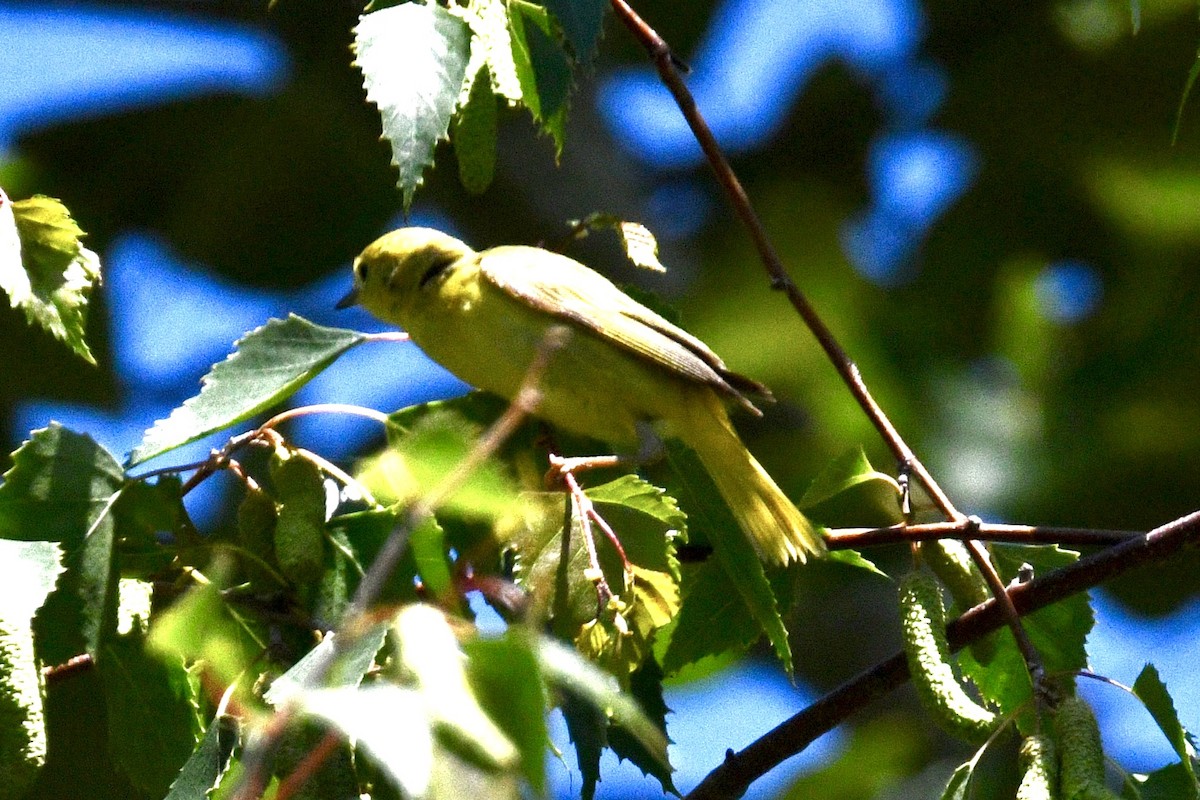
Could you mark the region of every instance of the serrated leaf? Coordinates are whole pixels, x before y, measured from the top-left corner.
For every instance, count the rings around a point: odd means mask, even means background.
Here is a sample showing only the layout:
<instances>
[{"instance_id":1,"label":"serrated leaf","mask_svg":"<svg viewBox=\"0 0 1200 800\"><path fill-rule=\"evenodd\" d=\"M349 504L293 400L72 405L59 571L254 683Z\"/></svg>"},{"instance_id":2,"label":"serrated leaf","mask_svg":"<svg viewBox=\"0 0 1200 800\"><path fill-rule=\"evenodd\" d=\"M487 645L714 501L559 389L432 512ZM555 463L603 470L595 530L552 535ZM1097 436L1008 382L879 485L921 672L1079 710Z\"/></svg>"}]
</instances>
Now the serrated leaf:
<instances>
[{"instance_id":1,"label":"serrated leaf","mask_svg":"<svg viewBox=\"0 0 1200 800\"><path fill-rule=\"evenodd\" d=\"M494 93L511 105L520 102L522 97L521 86L513 59L513 49L509 28L507 3L503 0L472 0L466 8L451 6L451 12L461 14L471 28L472 35L470 60L467 70L468 76L478 76L483 66L487 67Z\"/></svg>"},{"instance_id":2,"label":"serrated leaf","mask_svg":"<svg viewBox=\"0 0 1200 800\"><path fill-rule=\"evenodd\" d=\"M595 54L597 42L600 36L604 14L608 4L605 0L545 0L545 5L559 24L576 59L583 63L589 62Z\"/></svg>"},{"instance_id":3,"label":"serrated leaf","mask_svg":"<svg viewBox=\"0 0 1200 800\"><path fill-rule=\"evenodd\" d=\"M544 637L539 640L536 651L543 675L549 683L576 696L604 714L610 722L623 728L644 750L662 772L671 770L667 756L667 738L661 729L632 698L621 692L614 678L593 665L573 650L551 639Z\"/></svg>"},{"instance_id":4,"label":"serrated leaf","mask_svg":"<svg viewBox=\"0 0 1200 800\"><path fill-rule=\"evenodd\" d=\"M1075 672L1085 668L1087 663L1086 638L1094 623L1094 616L1087 593L1078 593L1022 618L1023 624L1048 674ZM1028 672L1010 631L1002 628L993 635L996 645L986 663L977 662L975 651L968 650L959 654L959 663L965 675L971 679L985 698L995 703L1004 715L1013 712L1029 700L1032 688ZM989 548L1001 577L1006 583L1014 578L1022 564L1030 563L1036 575L1043 575L1077 560L1079 553L1054 546L993 545Z\"/></svg>"},{"instance_id":5,"label":"serrated leaf","mask_svg":"<svg viewBox=\"0 0 1200 800\"><path fill-rule=\"evenodd\" d=\"M1191 780L1183 785L1184 793L1178 796L1192 800L1200 796L1200 784L1198 784L1193 761L1196 755L1195 751L1188 739L1188 735L1180 722L1171 696L1153 664L1146 664L1133 685L1133 693L1140 699L1168 740L1176 754L1180 759L1180 766Z\"/></svg>"},{"instance_id":6,"label":"serrated leaf","mask_svg":"<svg viewBox=\"0 0 1200 800\"><path fill-rule=\"evenodd\" d=\"M513 60L521 89L522 102L530 111L534 119L554 141L557 155L561 155L565 140L565 125L568 96L571 84L571 69L566 54L555 38L554 26L549 14L544 7L522 0L509 0L508 15Z\"/></svg>"},{"instance_id":7,"label":"serrated leaf","mask_svg":"<svg viewBox=\"0 0 1200 800\"><path fill-rule=\"evenodd\" d=\"M223 361L215 365L201 381L201 391L147 431L142 442L130 455L128 466L140 463L215 432L244 421L289 397L347 350L365 340L365 334L343 329L319 326L293 314L285 320L274 319L235 342L235 350Z\"/></svg>"},{"instance_id":8,"label":"serrated leaf","mask_svg":"<svg viewBox=\"0 0 1200 800\"><path fill-rule=\"evenodd\" d=\"M111 508L115 494L124 482L124 475L116 459L88 435L76 433L56 423L52 423L46 428L35 431L12 455L13 465L0 485L0 537L29 541L79 542Z\"/></svg>"},{"instance_id":9,"label":"serrated leaf","mask_svg":"<svg viewBox=\"0 0 1200 800\"><path fill-rule=\"evenodd\" d=\"M30 323L38 325L68 346L78 355L94 365L95 361L85 340L88 304L91 292L100 281L99 257L80 243L84 234L60 200L40 195L13 203L0 191L0 285L8 294L12 307L22 310Z\"/></svg>"},{"instance_id":10,"label":"serrated leaf","mask_svg":"<svg viewBox=\"0 0 1200 800\"><path fill-rule=\"evenodd\" d=\"M777 657L790 677L793 668L788 634L763 566L748 539L741 531L712 480L693 452L678 442L670 441L667 445L668 460L681 478L687 494L684 505L689 511L692 531L699 531L711 544L717 561L761 632L767 636Z\"/></svg>"},{"instance_id":11,"label":"serrated leaf","mask_svg":"<svg viewBox=\"0 0 1200 800\"><path fill-rule=\"evenodd\" d=\"M497 101L493 89L489 70L486 63L476 75L467 98L455 118L451 137L458 162L460 183L471 194L482 194L490 185L494 176L496 153L497 123Z\"/></svg>"},{"instance_id":12,"label":"serrated leaf","mask_svg":"<svg viewBox=\"0 0 1200 800\"><path fill-rule=\"evenodd\" d=\"M0 595L0 775L4 775L5 789L13 798L23 796L46 761L47 743L43 703L43 680L36 657L30 623L34 613L52 589L59 570L60 546L49 542L17 542L0 540L0 584L6 588Z\"/></svg>"},{"instance_id":13,"label":"serrated leaf","mask_svg":"<svg viewBox=\"0 0 1200 800\"><path fill-rule=\"evenodd\" d=\"M520 515L507 520L497 535L514 547L517 582L533 596L532 614L552 617L552 629L562 638L573 640L618 676L628 676L648 655L650 638L656 630L671 621L678 609L678 566L674 553L674 540L682 530L683 516L673 502L659 489L634 476L622 476L611 483L585 491L598 513L612 528L622 545L631 567L632 580L629 584L617 550L598 526L593 526L593 538L603 577L617 597L597 617L597 590L589 571L590 564L579 519L572 512L565 555L563 534L568 495L561 493L525 493Z\"/></svg>"},{"instance_id":14,"label":"serrated leaf","mask_svg":"<svg viewBox=\"0 0 1200 800\"><path fill-rule=\"evenodd\" d=\"M1134 776L1138 800L1184 800L1195 795L1195 781L1194 768L1188 769L1181 763L1175 762L1143 776ZM1129 797L1129 793L1123 793L1122 797Z\"/></svg>"},{"instance_id":15,"label":"serrated leaf","mask_svg":"<svg viewBox=\"0 0 1200 800\"><path fill-rule=\"evenodd\" d=\"M109 736L110 755L114 763L119 764L134 784L151 796L163 796L192 752L199 732L195 725L195 701L182 660L157 659L145 650L145 636L136 631L128 635L111 638L105 642L97 662L104 690Z\"/></svg>"},{"instance_id":16,"label":"serrated leaf","mask_svg":"<svg viewBox=\"0 0 1200 800\"><path fill-rule=\"evenodd\" d=\"M663 698L662 681L663 671L653 659L648 659L631 677L629 691L648 718L666 735L666 716L670 711ZM680 794L672 782L673 767L669 764L664 765L642 747L641 743L619 726L612 726L608 732L608 744L619 758L631 760L644 774L655 777L662 786L664 793Z\"/></svg>"},{"instance_id":17,"label":"serrated leaf","mask_svg":"<svg viewBox=\"0 0 1200 800\"><path fill-rule=\"evenodd\" d=\"M229 766L231 756L238 738L236 721L232 718L223 716L213 719L192 754L177 775L165 800L208 800L212 791L220 782Z\"/></svg>"},{"instance_id":18,"label":"serrated leaf","mask_svg":"<svg viewBox=\"0 0 1200 800\"><path fill-rule=\"evenodd\" d=\"M731 579L722 567L712 560L686 568L683 572L682 589L683 602L669 644L663 657L663 670L670 676L686 666L707 657L732 652L743 653L761 637L762 631Z\"/></svg>"},{"instance_id":19,"label":"serrated leaf","mask_svg":"<svg viewBox=\"0 0 1200 800\"><path fill-rule=\"evenodd\" d=\"M594 800L596 786L600 780L600 759L607 742L608 721L603 711L570 691L564 691L560 704L570 741L576 751L576 764L582 777L581 796L583 800Z\"/></svg>"},{"instance_id":20,"label":"serrated leaf","mask_svg":"<svg viewBox=\"0 0 1200 800\"><path fill-rule=\"evenodd\" d=\"M895 479L874 469L860 446L851 449L829 463L817 476L797 504L808 516L826 526L886 526L901 522L905 519L900 506L901 488Z\"/></svg>"},{"instance_id":21,"label":"serrated leaf","mask_svg":"<svg viewBox=\"0 0 1200 800\"><path fill-rule=\"evenodd\" d=\"M518 748L522 771L531 788L540 796L545 790L545 755L550 743L546 722L547 701L539 665L527 636L521 631L510 628L501 638L472 637L463 643L462 648L467 657L466 667L468 680L480 705L491 719L495 721Z\"/></svg>"},{"instance_id":22,"label":"serrated leaf","mask_svg":"<svg viewBox=\"0 0 1200 800\"><path fill-rule=\"evenodd\" d=\"M66 541L62 560L64 571L59 575L55 588L35 615L33 627L38 658L45 664L61 664L78 655L86 653L96 660L104 642L116 629L118 594L118 580L114 558L115 526L112 515L106 507L98 513L91 528L81 540Z\"/></svg>"},{"instance_id":23,"label":"serrated leaf","mask_svg":"<svg viewBox=\"0 0 1200 800\"><path fill-rule=\"evenodd\" d=\"M367 98L380 110L384 137L391 145L393 162L399 169L398 187L402 190L404 207L409 209L416 188L422 184L424 169L432 164L435 144L446 137L466 74L471 32L464 21L438 4L405 3L362 16L355 30L355 65L362 71Z\"/></svg>"}]
</instances>

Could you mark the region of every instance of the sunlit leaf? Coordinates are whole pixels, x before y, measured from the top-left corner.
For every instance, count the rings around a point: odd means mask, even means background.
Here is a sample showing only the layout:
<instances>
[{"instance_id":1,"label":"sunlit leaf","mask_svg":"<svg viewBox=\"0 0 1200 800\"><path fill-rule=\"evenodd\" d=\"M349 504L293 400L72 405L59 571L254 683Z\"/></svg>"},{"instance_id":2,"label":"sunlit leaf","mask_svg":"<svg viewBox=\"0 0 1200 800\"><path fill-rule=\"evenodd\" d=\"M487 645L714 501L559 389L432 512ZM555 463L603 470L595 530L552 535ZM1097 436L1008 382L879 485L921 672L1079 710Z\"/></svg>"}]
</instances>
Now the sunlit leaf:
<instances>
[{"instance_id":1,"label":"sunlit leaf","mask_svg":"<svg viewBox=\"0 0 1200 800\"><path fill-rule=\"evenodd\" d=\"M241 620L231 612L215 583L205 583L193 588L157 618L151 628L148 642L150 649L166 659L204 662L204 668L225 686L232 684L258 659L264 647Z\"/></svg>"},{"instance_id":2,"label":"sunlit leaf","mask_svg":"<svg viewBox=\"0 0 1200 800\"><path fill-rule=\"evenodd\" d=\"M407 504L425 495L438 486L466 459L482 433L482 428L447 407L425 412L401 411L391 417L394 429L399 431L388 449L367 461L356 476L381 502ZM471 473L440 503L439 507L473 519L490 519L506 512L516 496L514 483L500 462L490 458Z\"/></svg>"},{"instance_id":3,"label":"sunlit leaf","mask_svg":"<svg viewBox=\"0 0 1200 800\"><path fill-rule=\"evenodd\" d=\"M212 433L244 421L289 397L347 350L365 340L365 335L354 331L316 325L294 314L283 320L272 319L265 325L252 331L235 343L235 349L223 362L216 364L202 380L201 391L147 431L142 442L131 454L128 464L137 464Z\"/></svg>"},{"instance_id":4,"label":"sunlit leaf","mask_svg":"<svg viewBox=\"0 0 1200 800\"><path fill-rule=\"evenodd\" d=\"M88 306L91 291L101 282L99 257L80 243L84 233L58 199L42 196L12 202L0 191L0 287L6 291L13 307L22 310L30 323L38 325L64 343L89 363L95 364L95 360L85 340Z\"/></svg>"},{"instance_id":5,"label":"sunlit leaf","mask_svg":"<svg viewBox=\"0 0 1200 800\"><path fill-rule=\"evenodd\" d=\"M555 144L556 153L561 154L565 139L565 124L571 80L571 69L566 54L556 40L552 20L544 7L522 0L510 0L508 8L513 60L521 87L522 101L546 134L550 135Z\"/></svg>"},{"instance_id":6,"label":"sunlit leaf","mask_svg":"<svg viewBox=\"0 0 1200 800\"><path fill-rule=\"evenodd\" d=\"M399 168L398 187L402 190L404 207L410 207L415 190L423 181L423 171L433 163L435 143L446 137L466 73L469 51L470 31L464 21L437 4L404 3L364 15L355 30L355 64L362 71L367 98L379 108L384 134L392 149L392 163Z\"/></svg>"},{"instance_id":7,"label":"sunlit leaf","mask_svg":"<svg viewBox=\"0 0 1200 800\"><path fill-rule=\"evenodd\" d=\"M219 716L211 721L205 733L189 758L177 775L165 800L208 800L210 793L220 782L229 766L234 747L237 742L237 724L231 717Z\"/></svg>"},{"instance_id":8,"label":"sunlit leaf","mask_svg":"<svg viewBox=\"0 0 1200 800\"><path fill-rule=\"evenodd\" d=\"M1143 703L1167 738L1180 761L1181 768L1190 779L1190 789L1188 782L1184 783L1185 792L1179 796L1193 800L1200 796L1200 786L1197 782L1194 761L1196 754L1195 748L1179 719L1172 698L1153 664L1147 664L1140 673L1133 686L1134 693Z\"/></svg>"},{"instance_id":9,"label":"sunlit leaf","mask_svg":"<svg viewBox=\"0 0 1200 800\"><path fill-rule=\"evenodd\" d=\"M43 681L36 657L30 624L34 613L51 591L59 571L60 547L54 542L17 542L0 540L0 584L6 588L0 595L0 775L4 775L5 787L14 796L22 796L45 763L47 744L43 704Z\"/></svg>"},{"instance_id":10,"label":"sunlit leaf","mask_svg":"<svg viewBox=\"0 0 1200 800\"><path fill-rule=\"evenodd\" d=\"M901 489L895 478L873 469L861 447L855 447L832 461L819 473L797 504L809 517L828 527L847 526L882 527L902 522L904 518L900 505Z\"/></svg>"},{"instance_id":11,"label":"sunlit leaf","mask_svg":"<svg viewBox=\"0 0 1200 800\"><path fill-rule=\"evenodd\" d=\"M519 751L522 773L532 789L540 795L545 791L545 755L550 743L546 722L547 701L539 665L532 646L522 631L510 629L502 638L473 637L463 643L462 648L467 657L466 668L467 676L477 700L488 716L497 723Z\"/></svg>"}]
</instances>

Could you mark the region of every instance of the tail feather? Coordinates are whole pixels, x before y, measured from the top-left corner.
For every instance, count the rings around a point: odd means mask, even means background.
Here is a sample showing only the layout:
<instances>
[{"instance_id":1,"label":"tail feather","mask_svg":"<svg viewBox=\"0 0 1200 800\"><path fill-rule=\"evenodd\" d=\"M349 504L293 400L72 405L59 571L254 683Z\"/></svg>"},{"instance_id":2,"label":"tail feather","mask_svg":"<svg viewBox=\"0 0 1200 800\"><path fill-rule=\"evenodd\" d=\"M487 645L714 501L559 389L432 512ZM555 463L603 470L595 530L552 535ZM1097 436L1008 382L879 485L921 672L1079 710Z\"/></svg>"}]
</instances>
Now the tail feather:
<instances>
[{"instance_id":1,"label":"tail feather","mask_svg":"<svg viewBox=\"0 0 1200 800\"><path fill-rule=\"evenodd\" d=\"M826 552L825 544L815 527L791 502L740 440L718 398L712 394L704 409L706 418L691 425L682 438L697 454L735 518L763 561L785 565L794 561L804 563L809 555L820 556Z\"/></svg>"}]
</instances>

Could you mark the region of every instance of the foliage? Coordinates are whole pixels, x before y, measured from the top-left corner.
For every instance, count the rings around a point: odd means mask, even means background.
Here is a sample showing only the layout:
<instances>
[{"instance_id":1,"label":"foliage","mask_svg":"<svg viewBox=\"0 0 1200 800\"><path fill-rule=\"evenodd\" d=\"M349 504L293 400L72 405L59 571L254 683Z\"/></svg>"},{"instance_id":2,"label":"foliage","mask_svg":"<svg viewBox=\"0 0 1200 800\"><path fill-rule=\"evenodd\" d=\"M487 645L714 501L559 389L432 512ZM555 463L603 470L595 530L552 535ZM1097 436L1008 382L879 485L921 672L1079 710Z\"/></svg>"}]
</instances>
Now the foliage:
<instances>
[{"instance_id":1,"label":"foliage","mask_svg":"<svg viewBox=\"0 0 1200 800\"><path fill-rule=\"evenodd\" d=\"M0 553L7 588L0 599L0 797L53 796L100 753L103 777L86 786L94 796L193 798L216 796L522 797L546 791L547 715L556 708L565 718L586 798L596 795L606 748L675 792L664 683L763 648L791 678L813 654L798 619L825 612L810 593L829 573L879 583L884 570L852 549L834 550L826 563L778 568L761 564L693 453L669 441L664 464L587 475L579 492L543 483L548 446L535 421L506 426L516 411L482 394L405 408L385 418L386 443L348 472L290 439L279 416L232 436L203 463L132 469L275 409L374 336L289 315L247 332L201 381L201 390L149 429L125 463L85 433L54 424L28 434L0 485ZM907 571L900 603L910 671L927 708L952 735L979 747L950 777L943 798L977 797L983 784L995 796L1103 797L1111 794L1097 722L1073 685L1086 668L1094 616L1087 592L1077 590L1022 618L1026 647L1010 629L989 633L955 656L944 633L943 587L961 612L988 601L986 570L1006 586L1061 575L1081 554L1056 546L989 544L976 562L957 541L923 543L919 557L938 577ZM367 100L377 107L406 213L426 184L442 141L452 141L462 189L481 196L498 180L503 112L522 107L563 159L574 83L596 53L607 4L596 0L485 0L389 3L376 0L354 25L354 59ZM100 282L99 263L65 206L44 196L13 202L0 192L0 281L14 308L94 364L85 336L90 291ZM893 478L847 436L815 474L797 504L832 536L852 526L903 531L925 513L910 463ZM1200 798L1195 745L1155 667L1148 664L1131 689L1170 744L1177 761L1147 775L1122 775L1124 797ZM1006 346L1029 381L1052 381L1054 368L1035 344L1046 332L1027 310L1032 283L1017 266L1001 297L1015 309ZM594 211L571 223L570 240L613 229L633 264L662 272L658 241L645 225ZM198 526L184 500L192 489L221 474L237 487L223 521ZM879 723L853 744L900 778L915 757ZM848 761L826 772L865 796L885 788ZM548 449L558 455L601 447L562 435ZM485 627L471 597L486 603L503 621ZM81 738L68 716L97 720ZM1097 191L1114 210L1129 196Z\"/></svg>"}]
</instances>

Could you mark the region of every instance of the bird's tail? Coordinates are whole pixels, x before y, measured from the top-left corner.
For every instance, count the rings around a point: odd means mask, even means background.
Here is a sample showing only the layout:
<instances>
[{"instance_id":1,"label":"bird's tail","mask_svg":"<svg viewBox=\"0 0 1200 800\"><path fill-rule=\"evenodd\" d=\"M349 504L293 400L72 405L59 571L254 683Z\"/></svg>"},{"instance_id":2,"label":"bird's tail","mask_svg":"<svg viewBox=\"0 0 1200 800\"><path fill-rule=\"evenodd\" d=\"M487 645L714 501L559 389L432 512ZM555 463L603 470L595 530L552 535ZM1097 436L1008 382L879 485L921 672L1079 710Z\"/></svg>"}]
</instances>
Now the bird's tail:
<instances>
[{"instance_id":1,"label":"bird's tail","mask_svg":"<svg viewBox=\"0 0 1200 800\"><path fill-rule=\"evenodd\" d=\"M719 398L715 394L706 393L705 401L695 411L706 416L679 433L684 442L695 451L745 534L762 560L785 565L794 561L804 563L809 555L820 556L826 552L825 544L815 527L784 494L738 437Z\"/></svg>"}]
</instances>

